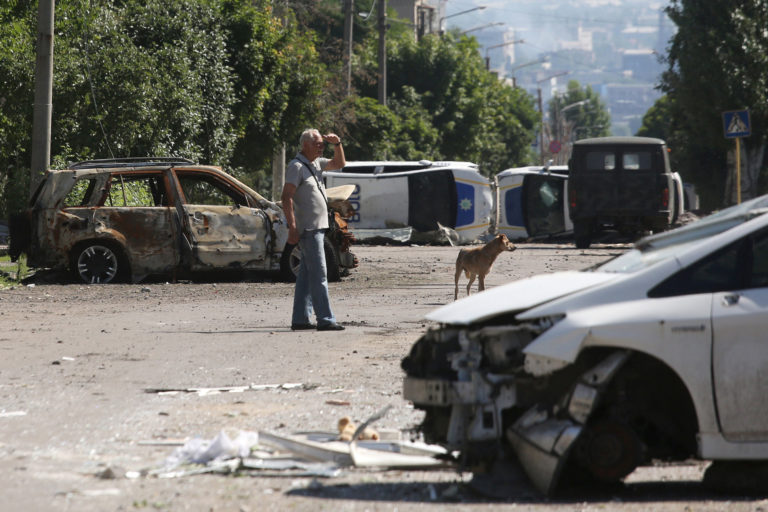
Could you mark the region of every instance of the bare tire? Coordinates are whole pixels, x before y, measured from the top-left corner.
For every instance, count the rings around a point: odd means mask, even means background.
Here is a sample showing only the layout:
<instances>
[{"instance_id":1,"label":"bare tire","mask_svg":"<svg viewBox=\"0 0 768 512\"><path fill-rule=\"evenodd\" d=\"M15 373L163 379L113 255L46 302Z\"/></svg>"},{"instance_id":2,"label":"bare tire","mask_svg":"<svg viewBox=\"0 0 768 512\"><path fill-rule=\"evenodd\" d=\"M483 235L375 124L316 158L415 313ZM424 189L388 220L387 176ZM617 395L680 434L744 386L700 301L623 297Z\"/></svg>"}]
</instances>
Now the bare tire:
<instances>
[{"instance_id":1,"label":"bare tire","mask_svg":"<svg viewBox=\"0 0 768 512\"><path fill-rule=\"evenodd\" d=\"M298 245L290 244L286 244L281 257L280 266L281 276L284 281L289 282L295 282L301 260L301 252Z\"/></svg>"},{"instance_id":2,"label":"bare tire","mask_svg":"<svg viewBox=\"0 0 768 512\"><path fill-rule=\"evenodd\" d=\"M78 280L91 284L102 284L120 281L127 275L127 263L121 252L110 244L98 242L94 242L79 246L74 250L72 258L72 270Z\"/></svg>"},{"instance_id":3,"label":"bare tire","mask_svg":"<svg viewBox=\"0 0 768 512\"><path fill-rule=\"evenodd\" d=\"M290 244L286 244L281 257L280 267L282 279L287 282L295 282L298 273L302 255L298 245ZM341 272L335 250L332 243L325 237L324 244L324 248L326 263L328 282L336 282L341 280Z\"/></svg>"},{"instance_id":4,"label":"bare tire","mask_svg":"<svg viewBox=\"0 0 768 512\"><path fill-rule=\"evenodd\" d=\"M588 470L595 479L601 482L608 483L618 482L634 470L643 461L643 446L634 431L625 424L610 420L604 420L588 427L582 435L577 446L577 456L583 467Z\"/></svg>"},{"instance_id":5,"label":"bare tire","mask_svg":"<svg viewBox=\"0 0 768 512\"><path fill-rule=\"evenodd\" d=\"M591 231L589 226L579 223L574 223L574 239L576 248L581 249L586 249L590 247L591 243Z\"/></svg>"},{"instance_id":6,"label":"bare tire","mask_svg":"<svg viewBox=\"0 0 768 512\"><path fill-rule=\"evenodd\" d=\"M327 277L329 282L337 282L341 280L341 274L338 257L336 251L332 242L326 237L324 241L324 248L327 271Z\"/></svg>"}]
</instances>

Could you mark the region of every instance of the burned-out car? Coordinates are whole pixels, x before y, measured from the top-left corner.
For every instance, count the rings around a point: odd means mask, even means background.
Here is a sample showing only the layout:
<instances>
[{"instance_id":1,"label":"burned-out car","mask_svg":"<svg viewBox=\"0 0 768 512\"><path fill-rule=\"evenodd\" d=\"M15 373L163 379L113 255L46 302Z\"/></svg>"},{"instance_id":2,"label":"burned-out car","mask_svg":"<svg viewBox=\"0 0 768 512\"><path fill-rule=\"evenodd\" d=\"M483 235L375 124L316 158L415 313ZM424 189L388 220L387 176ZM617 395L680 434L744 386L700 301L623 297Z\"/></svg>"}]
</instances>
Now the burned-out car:
<instances>
[{"instance_id":1,"label":"burned-out car","mask_svg":"<svg viewBox=\"0 0 768 512\"><path fill-rule=\"evenodd\" d=\"M299 255L296 247L287 244L288 230L282 209L218 167L199 165L187 160L171 158L99 160L79 162L64 170L47 171L33 195L28 210L12 217L10 255L15 259L22 253L27 253L29 266L69 268L79 280L89 283L106 283L116 281L140 281L148 276L223 270L249 270L280 271L287 280L293 278ZM353 238L346 228L346 222L336 213L337 226L326 235L326 252L330 279L334 280L358 263L349 248Z\"/></svg>"},{"instance_id":2,"label":"burned-out car","mask_svg":"<svg viewBox=\"0 0 768 512\"><path fill-rule=\"evenodd\" d=\"M471 468L492 467L500 458L517 461L538 490L551 495L559 485L619 481L639 466L659 460L675 461L698 458L728 465L729 461L768 460L768 223L768 196L762 196L682 227L642 239L631 250L592 269L541 275L513 282L455 302L430 313L427 319L440 323L417 341L401 364L405 372L404 397L426 412L420 427L427 440L461 452L461 459Z\"/></svg>"}]
</instances>

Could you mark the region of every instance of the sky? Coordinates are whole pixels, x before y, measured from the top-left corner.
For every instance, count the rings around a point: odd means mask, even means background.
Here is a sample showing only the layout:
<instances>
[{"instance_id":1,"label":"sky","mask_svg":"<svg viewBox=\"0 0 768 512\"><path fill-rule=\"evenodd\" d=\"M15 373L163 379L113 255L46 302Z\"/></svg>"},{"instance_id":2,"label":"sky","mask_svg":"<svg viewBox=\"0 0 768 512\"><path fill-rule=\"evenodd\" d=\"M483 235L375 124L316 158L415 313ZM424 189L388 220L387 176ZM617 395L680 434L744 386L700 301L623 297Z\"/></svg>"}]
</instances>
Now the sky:
<instances>
[{"instance_id":1,"label":"sky","mask_svg":"<svg viewBox=\"0 0 768 512\"><path fill-rule=\"evenodd\" d=\"M445 20L446 29L455 27L465 30L493 23L504 22L504 26L495 26L472 32L479 39L510 29L517 29L516 37L526 39L526 44L533 46L528 53L544 52L556 50L558 42L563 38L563 34L570 34L580 24L588 24L610 30L614 30L640 24L658 25L658 13L668 2L641 0L550 0L546 3L539 0L444 0L447 16L451 17ZM651 15L649 19L636 19L639 10ZM485 9L457 15L455 14L484 5Z\"/></svg>"}]
</instances>

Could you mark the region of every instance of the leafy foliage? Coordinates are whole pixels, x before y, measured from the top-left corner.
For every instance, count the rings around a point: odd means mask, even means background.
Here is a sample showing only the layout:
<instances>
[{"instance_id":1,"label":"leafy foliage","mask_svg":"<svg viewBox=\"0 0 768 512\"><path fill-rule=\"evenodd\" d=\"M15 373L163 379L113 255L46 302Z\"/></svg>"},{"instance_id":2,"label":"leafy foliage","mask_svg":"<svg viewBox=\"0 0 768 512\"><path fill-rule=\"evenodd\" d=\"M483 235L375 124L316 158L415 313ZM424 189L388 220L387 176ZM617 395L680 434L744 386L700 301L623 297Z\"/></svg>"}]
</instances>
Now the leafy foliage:
<instances>
[{"instance_id":1,"label":"leafy foliage","mask_svg":"<svg viewBox=\"0 0 768 512\"><path fill-rule=\"evenodd\" d=\"M533 161L530 145L539 120L532 98L522 90L510 88L486 70L475 39L451 34L414 39L412 27L392 18L387 32L388 107L377 104L377 32L374 20L355 17L353 65L355 90L348 97L341 73L343 48L341 3L335 0L311 2L275 2L271 0L57 0L55 17L54 96L51 150L54 168L75 160L132 156L176 156L221 166L262 191L271 187L271 161L275 148L289 140L289 158L300 132L310 125L342 135L349 159L446 159L475 161L486 174ZM0 7L0 173L0 218L22 208L28 195L37 18L37 3L7 0ZM373 2L362 0L357 9L368 11Z\"/></svg>"},{"instance_id":2,"label":"leafy foliage","mask_svg":"<svg viewBox=\"0 0 768 512\"><path fill-rule=\"evenodd\" d=\"M733 143L724 138L721 114L725 111L748 108L751 114L752 136L744 141L748 153L759 155L760 162L751 162L765 173L763 158L768 126L768 14L768 3L763 0L741 0L737 2L726 0L673 0L666 10L670 18L678 26L678 31L671 41L667 60L668 68L662 77L661 87L667 96L664 107L668 115L669 129L668 141L674 152L678 152L679 169L685 180L695 183L705 208L715 208L725 205L728 199L723 195L727 178L726 154Z\"/></svg>"},{"instance_id":3,"label":"leafy foliage","mask_svg":"<svg viewBox=\"0 0 768 512\"><path fill-rule=\"evenodd\" d=\"M398 138L382 145L392 151L387 157L393 159L425 158L435 160L469 160L480 164L483 171L489 174L499 172L505 168L531 162L530 148L538 118L532 98L523 91L506 86L486 70L475 39L463 37L456 40L451 33L441 37L430 35L416 41L410 33L388 39L387 85L389 106L399 120L393 134ZM356 84L362 95L377 97L377 83L369 80L376 68L374 40L370 40L361 60L362 72L356 74Z\"/></svg>"},{"instance_id":4,"label":"leafy foliage","mask_svg":"<svg viewBox=\"0 0 768 512\"><path fill-rule=\"evenodd\" d=\"M550 117L550 129L553 134L560 133L558 139L562 140L565 136L563 131L567 125L568 139L577 140L594 137L603 137L610 134L610 116L605 103L589 84L583 89L577 80L570 80L565 94L556 96L551 99L548 106Z\"/></svg>"},{"instance_id":5,"label":"leafy foliage","mask_svg":"<svg viewBox=\"0 0 768 512\"><path fill-rule=\"evenodd\" d=\"M56 3L55 62L51 153L56 167L73 160L130 156L179 156L223 166L257 185L269 167L274 147L289 137L296 137L317 110L317 98L327 75L317 60L311 34L303 34L288 12L282 19L273 17L269 0L60 0ZM0 9L0 144L6 149L0 156L1 195L0 216L21 208L26 195L30 158L36 29L36 3L14 2Z\"/></svg>"}]
</instances>

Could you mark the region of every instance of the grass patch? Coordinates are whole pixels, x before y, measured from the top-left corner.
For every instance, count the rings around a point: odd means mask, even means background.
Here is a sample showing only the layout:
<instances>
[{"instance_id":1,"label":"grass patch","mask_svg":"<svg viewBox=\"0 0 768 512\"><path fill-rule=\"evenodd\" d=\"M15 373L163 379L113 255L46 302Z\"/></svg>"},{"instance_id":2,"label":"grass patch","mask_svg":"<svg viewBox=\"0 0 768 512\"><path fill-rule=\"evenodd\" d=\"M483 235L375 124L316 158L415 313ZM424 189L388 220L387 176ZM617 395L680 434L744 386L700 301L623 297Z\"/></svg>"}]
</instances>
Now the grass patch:
<instances>
[{"instance_id":1,"label":"grass patch","mask_svg":"<svg viewBox=\"0 0 768 512\"><path fill-rule=\"evenodd\" d=\"M26 263L26 255L22 255L17 262L11 262L10 256L6 255L2 255L0 258L0 289L5 288L19 284L22 280L30 274L29 269Z\"/></svg>"}]
</instances>

